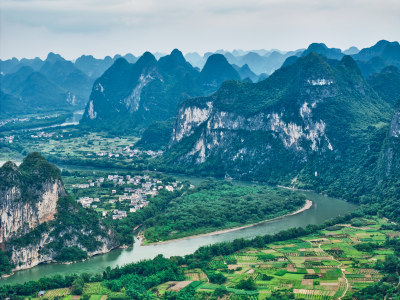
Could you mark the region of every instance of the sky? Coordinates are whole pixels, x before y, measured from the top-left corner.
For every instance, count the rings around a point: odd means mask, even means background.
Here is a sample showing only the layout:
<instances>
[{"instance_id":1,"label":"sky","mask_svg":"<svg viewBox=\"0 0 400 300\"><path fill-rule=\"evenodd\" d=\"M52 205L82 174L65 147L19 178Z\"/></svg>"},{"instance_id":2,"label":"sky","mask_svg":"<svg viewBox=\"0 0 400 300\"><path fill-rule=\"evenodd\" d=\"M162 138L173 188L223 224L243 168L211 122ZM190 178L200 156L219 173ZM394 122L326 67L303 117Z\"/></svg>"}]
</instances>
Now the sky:
<instances>
[{"instance_id":1,"label":"sky","mask_svg":"<svg viewBox=\"0 0 400 300\"><path fill-rule=\"evenodd\" d=\"M21 58L46 57L49 52L59 53L66 58L73 59L85 54L100 58L109 55L132 53L137 56L146 51L168 53L176 47L185 53L195 51L202 53L219 49L231 50L236 49L268 49L293 50L306 47L313 42L325 42L327 46L345 49L353 45L361 48L370 46L382 39L393 41L400 41L400 0L394 0L179 0L0 0L0 59L7 59L13 57Z\"/></svg>"}]
</instances>

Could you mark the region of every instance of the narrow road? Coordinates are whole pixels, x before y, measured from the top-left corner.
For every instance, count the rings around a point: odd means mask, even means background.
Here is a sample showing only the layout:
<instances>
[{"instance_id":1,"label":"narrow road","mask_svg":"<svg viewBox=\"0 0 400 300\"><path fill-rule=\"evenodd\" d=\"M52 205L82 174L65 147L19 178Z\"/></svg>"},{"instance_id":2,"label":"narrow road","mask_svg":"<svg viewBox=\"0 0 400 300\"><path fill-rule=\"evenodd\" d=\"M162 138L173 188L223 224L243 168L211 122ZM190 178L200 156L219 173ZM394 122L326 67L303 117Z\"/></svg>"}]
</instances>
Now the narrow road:
<instances>
[{"instance_id":1,"label":"narrow road","mask_svg":"<svg viewBox=\"0 0 400 300\"><path fill-rule=\"evenodd\" d=\"M342 271L343 277L346 283L346 287L342 295L336 299L340 300L345 296L349 288L349 283L347 278L345 274L345 269L340 267L343 265L343 264L337 260L332 256L332 257L334 261L335 261L340 265L336 266ZM329 254L324 251L321 247L321 242L319 245L318 243L318 248L323 252L330 256Z\"/></svg>"}]
</instances>

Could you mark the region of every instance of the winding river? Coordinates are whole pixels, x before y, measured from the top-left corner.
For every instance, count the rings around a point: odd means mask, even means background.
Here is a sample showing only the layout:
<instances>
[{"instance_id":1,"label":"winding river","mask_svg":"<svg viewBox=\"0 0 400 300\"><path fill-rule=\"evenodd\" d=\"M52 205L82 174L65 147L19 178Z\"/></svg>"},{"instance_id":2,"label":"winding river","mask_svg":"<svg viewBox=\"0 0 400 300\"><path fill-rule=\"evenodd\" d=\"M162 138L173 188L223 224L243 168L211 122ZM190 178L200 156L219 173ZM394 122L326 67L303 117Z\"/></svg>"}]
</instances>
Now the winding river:
<instances>
[{"instance_id":1,"label":"winding river","mask_svg":"<svg viewBox=\"0 0 400 300\"><path fill-rule=\"evenodd\" d=\"M27 270L19 271L7 278L0 280L0 285L8 283L22 283L31 280L36 280L44 276L49 276L57 274L64 275L74 273L100 273L108 266L114 267L118 265L120 266L145 259L150 259L161 253L166 257L186 255L192 253L201 246L224 241L231 241L237 238L252 238L258 235L273 234L286 229L294 227L304 227L310 224L320 224L329 219L338 216L343 215L354 210L357 206L342 200L325 196L312 192L304 192L309 200L313 200L313 206L309 209L298 214L289 216L276 220L259 224L255 226L216 235L195 237L179 240L172 241L168 243L142 246L136 238L134 246L127 249L120 249L112 251L107 254L93 257L83 262L68 264L43 264Z\"/></svg>"}]
</instances>

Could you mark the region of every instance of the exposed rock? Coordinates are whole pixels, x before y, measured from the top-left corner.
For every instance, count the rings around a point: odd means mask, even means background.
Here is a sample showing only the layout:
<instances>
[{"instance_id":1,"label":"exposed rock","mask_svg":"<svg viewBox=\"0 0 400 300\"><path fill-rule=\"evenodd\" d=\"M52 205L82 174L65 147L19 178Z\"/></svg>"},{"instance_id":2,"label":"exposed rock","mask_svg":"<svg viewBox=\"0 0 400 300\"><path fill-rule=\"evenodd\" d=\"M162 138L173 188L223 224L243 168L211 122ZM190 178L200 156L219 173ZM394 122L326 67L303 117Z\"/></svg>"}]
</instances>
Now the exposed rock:
<instances>
[{"instance_id":1,"label":"exposed rock","mask_svg":"<svg viewBox=\"0 0 400 300\"><path fill-rule=\"evenodd\" d=\"M56 261L59 250L66 247L77 247L87 252L88 256L105 253L118 246L118 242L111 230L97 220L92 224L88 225L79 223L80 218L85 218L85 214L90 214L73 201L68 198L57 167L49 163L38 153L30 153L18 168L13 162L7 162L0 169L0 244L11 252L11 260L17 270L29 268L44 262ZM71 214L68 219L74 226L62 223L66 214ZM36 230L34 235L29 235L32 230Z\"/></svg>"},{"instance_id":2,"label":"exposed rock","mask_svg":"<svg viewBox=\"0 0 400 300\"><path fill-rule=\"evenodd\" d=\"M170 151L165 152L165 161L173 160L174 166L207 171L211 170L218 175L250 179L260 178L267 179L278 174L292 178L305 168L315 177L317 164L339 161L350 151L349 145L353 145L367 127L382 122L388 122L390 111L389 105L380 99L363 78L354 61L348 56L334 63L312 53L298 59L292 64L277 71L264 81L255 84L234 82L225 82L216 93L208 97L187 100L179 109L170 144ZM393 123L393 132L398 132L398 123ZM318 177L324 176L318 170Z\"/></svg>"},{"instance_id":3,"label":"exposed rock","mask_svg":"<svg viewBox=\"0 0 400 300\"><path fill-rule=\"evenodd\" d=\"M397 110L394 115L392 120L391 123L389 134L392 137L400 138L400 110Z\"/></svg>"}]
</instances>

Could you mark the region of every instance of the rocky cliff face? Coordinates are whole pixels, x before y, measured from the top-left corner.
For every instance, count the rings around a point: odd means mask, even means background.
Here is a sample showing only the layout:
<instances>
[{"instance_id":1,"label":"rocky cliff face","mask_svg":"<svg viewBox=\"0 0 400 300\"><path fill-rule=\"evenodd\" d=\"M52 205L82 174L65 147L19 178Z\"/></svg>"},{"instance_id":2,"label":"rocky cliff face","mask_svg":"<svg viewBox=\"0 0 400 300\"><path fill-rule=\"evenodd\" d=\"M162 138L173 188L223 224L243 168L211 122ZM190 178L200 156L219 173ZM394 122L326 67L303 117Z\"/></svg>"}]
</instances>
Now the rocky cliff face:
<instances>
[{"instance_id":1,"label":"rocky cliff face","mask_svg":"<svg viewBox=\"0 0 400 300\"><path fill-rule=\"evenodd\" d=\"M53 220L57 210L57 202L59 198L66 195L64 187L62 183L58 169L54 166L48 163L38 154L33 153L25 159L24 162L19 169L13 162L7 162L0 170L0 180L2 183L0 187L0 244L6 241L13 237L17 237L26 233L40 224Z\"/></svg>"},{"instance_id":2,"label":"rocky cliff face","mask_svg":"<svg viewBox=\"0 0 400 300\"><path fill-rule=\"evenodd\" d=\"M90 127L94 129L98 128L116 131L125 131L139 130L156 121L164 121L174 116L179 105L184 99L205 95L216 91L223 81L229 79L241 80L238 74L222 55L211 55L201 73L187 62L180 51L175 49L171 54L163 57L157 61L153 55L147 52L134 64L129 64L125 59L119 59L94 83L92 93L80 125Z\"/></svg>"},{"instance_id":3,"label":"rocky cliff face","mask_svg":"<svg viewBox=\"0 0 400 300\"><path fill-rule=\"evenodd\" d=\"M0 197L2 200L0 210L1 221L0 226L0 243L7 241L10 237L17 236L34 228L41 223L53 220L57 210L57 201L60 196L65 196L65 190L60 180L56 180L53 182L44 182L42 190L36 192L36 202L24 201L22 194L21 187L14 186L0 192ZM15 165L11 167L16 167Z\"/></svg>"},{"instance_id":4,"label":"rocky cliff face","mask_svg":"<svg viewBox=\"0 0 400 300\"><path fill-rule=\"evenodd\" d=\"M118 242L114 238L114 233L100 222L96 214L88 212L68 198L58 170L54 165L50 164L38 153L30 153L19 167L9 161L0 168L0 244L12 253L11 260L17 270L29 268L44 262L52 262L59 258L60 252L71 247L76 247L86 252L88 256L105 253L118 246ZM91 220L89 225L80 220Z\"/></svg>"},{"instance_id":5,"label":"rocky cliff face","mask_svg":"<svg viewBox=\"0 0 400 300\"><path fill-rule=\"evenodd\" d=\"M387 178L394 180L400 176L400 107L398 107L395 112L391 121L388 134L385 140L384 139L383 147L378 165L378 170L377 174L380 179Z\"/></svg>"},{"instance_id":6,"label":"rocky cliff face","mask_svg":"<svg viewBox=\"0 0 400 300\"><path fill-rule=\"evenodd\" d=\"M305 167L312 166L312 175L317 176L319 169L315 162L347 160L349 145L361 139L362 131L379 121L388 122L391 107L378 97L365 81L351 57L345 57L339 62L331 63L312 53L305 57L299 58L293 65L280 69L264 81L256 84L227 82L223 84L219 91L210 97L189 100L180 106L170 145L170 152L165 155L179 164L190 168L214 170L223 176L247 178L267 178L273 176L295 176Z\"/></svg>"},{"instance_id":7,"label":"rocky cliff face","mask_svg":"<svg viewBox=\"0 0 400 300\"><path fill-rule=\"evenodd\" d=\"M15 266L14 271L28 269L43 263L57 262L57 258L58 252L53 249L47 249L50 243L54 242L61 237L56 237L45 231L42 235L39 241L35 243L22 247L12 247L12 251L11 261ZM65 246L72 247L77 246L81 249L87 252L88 257L101 254L104 254L117 247L119 244L108 237L95 236L96 240L101 244L97 249L90 251L78 242L76 238L72 241L69 241ZM109 231L109 235L113 236L113 233ZM66 234L68 232L63 232L62 235ZM85 234L91 234L90 232ZM42 250L46 249L46 251Z\"/></svg>"},{"instance_id":8,"label":"rocky cliff face","mask_svg":"<svg viewBox=\"0 0 400 300\"><path fill-rule=\"evenodd\" d=\"M400 109L398 109L394 114L394 115L392 119L390 127L389 136L392 137L400 138Z\"/></svg>"}]
</instances>

